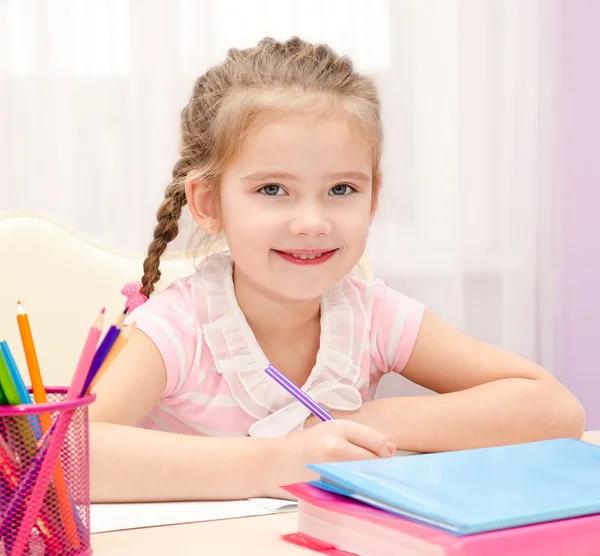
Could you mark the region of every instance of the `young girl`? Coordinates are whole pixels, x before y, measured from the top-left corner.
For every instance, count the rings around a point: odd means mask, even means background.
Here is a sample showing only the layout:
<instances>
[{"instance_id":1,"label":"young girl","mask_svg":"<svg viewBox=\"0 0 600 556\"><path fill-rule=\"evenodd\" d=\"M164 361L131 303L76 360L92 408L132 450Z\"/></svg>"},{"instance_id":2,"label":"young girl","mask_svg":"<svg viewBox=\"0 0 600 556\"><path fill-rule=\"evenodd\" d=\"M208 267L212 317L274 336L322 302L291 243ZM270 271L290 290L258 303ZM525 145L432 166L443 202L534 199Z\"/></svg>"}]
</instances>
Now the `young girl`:
<instances>
[{"instance_id":1,"label":"young girl","mask_svg":"<svg viewBox=\"0 0 600 556\"><path fill-rule=\"evenodd\" d=\"M422 452L441 451L583 435L584 417L580 404L553 376L529 361L461 334L424 309L420 303L386 287L381 281L361 282L351 274L364 251L382 182L380 167L382 140L379 99L373 82L355 72L350 61L323 45L313 45L295 38L282 44L267 38L251 49L230 51L225 61L197 79L191 100L182 112L180 155L160 208L138 296L149 297L160 275L159 259L176 235L182 208L187 204L199 229L209 236L224 234L229 250L204 259L194 275L181 279L134 310L129 319L137 324L127 346L97 386L98 401L92 406L92 496L95 501L222 499L281 495L280 485L310 478L305 463L387 457L396 449ZM263 372L269 362L333 414L336 420L321 423ZM439 394L433 396L373 399L379 379L387 372L402 373L408 379Z\"/></svg>"}]
</instances>

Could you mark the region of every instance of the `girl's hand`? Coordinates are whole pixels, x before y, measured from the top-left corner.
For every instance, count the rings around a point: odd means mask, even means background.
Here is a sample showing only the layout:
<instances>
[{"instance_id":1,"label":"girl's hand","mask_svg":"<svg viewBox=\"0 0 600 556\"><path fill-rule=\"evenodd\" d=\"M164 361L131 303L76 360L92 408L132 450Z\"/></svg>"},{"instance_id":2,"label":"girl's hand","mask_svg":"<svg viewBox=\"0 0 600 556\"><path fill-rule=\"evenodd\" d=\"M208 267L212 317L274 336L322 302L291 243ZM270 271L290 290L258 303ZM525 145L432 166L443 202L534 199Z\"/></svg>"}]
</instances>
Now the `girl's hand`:
<instances>
[{"instance_id":1,"label":"girl's hand","mask_svg":"<svg viewBox=\"0 0 600 556\"><path fill-rule=\"evenodd\" d=\"M268 484L266 489L270 496L281 498L290 498L289 494L278 487L297 482L303 482L317 479L316 474L305 468L306 464L356 460L362 460L389 457L395 452L396 448L394 444L386 440L380 433L362 424L341 420L333 420L317 424L313 427L292 433L278 440L274 457L274 467L267 477Z\"/></svg>"},{"instance_id":2,"label":"girl's hand","mask_svg":"<svg viewBox=\"0 0 600 556\"><path fill-rule=\"evenodd\" d=\"M361 407L355 410L331 410L330 413L334 419L350 421L360 423L367 426L372 426L363 419L363 408L369 404L369 402L361 404ZM312 414L305 420L303 429L311 428L323 422L316 416L316 415Z\"/></svg>"}]
</instances>

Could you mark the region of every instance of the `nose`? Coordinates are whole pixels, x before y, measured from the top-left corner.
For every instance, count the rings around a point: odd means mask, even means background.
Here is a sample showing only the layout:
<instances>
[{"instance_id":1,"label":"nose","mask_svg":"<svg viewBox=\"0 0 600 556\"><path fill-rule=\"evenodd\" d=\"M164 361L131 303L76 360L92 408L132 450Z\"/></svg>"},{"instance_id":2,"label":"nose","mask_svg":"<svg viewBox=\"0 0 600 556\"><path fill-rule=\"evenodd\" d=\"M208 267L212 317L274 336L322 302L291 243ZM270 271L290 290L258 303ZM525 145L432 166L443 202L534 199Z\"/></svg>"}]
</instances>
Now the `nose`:
<instances>
[{"instance_id":1,"label":"nose","mask_svg":"<svg viewBox=\"0 0 600 556\"><path fill-rule=\"evenodd\" d=\"M326 236L330 234L332 228L330 219L328 217L325 210L316 203L307 203L303 205L296 207L292 216L290 223L290 230L293 235L302 235L311 237Z\"/></svg>"}]
</instances>

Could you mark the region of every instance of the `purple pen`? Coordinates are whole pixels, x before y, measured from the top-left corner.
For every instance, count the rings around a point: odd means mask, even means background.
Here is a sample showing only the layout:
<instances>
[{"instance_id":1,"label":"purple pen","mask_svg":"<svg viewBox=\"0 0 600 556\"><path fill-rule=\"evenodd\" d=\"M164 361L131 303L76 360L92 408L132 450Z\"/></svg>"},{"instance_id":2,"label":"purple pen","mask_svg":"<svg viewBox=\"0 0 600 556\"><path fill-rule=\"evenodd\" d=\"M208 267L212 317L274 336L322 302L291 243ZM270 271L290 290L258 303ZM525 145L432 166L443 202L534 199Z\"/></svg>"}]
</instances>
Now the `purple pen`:
<instances>
[{"instance_id":1,"label":"purple pen","mask_svg":"<svg viewBox=\"0 0 600 556\"><path fill-rule=\"evenodd\" d=\"M275 368L270 364L265 370L266 374L272 378L276 382L298 401L301 403L320 419L323 421L333 420L333 417L313 400L304 392L283 375Z\"/></svg>"}]
</instances>

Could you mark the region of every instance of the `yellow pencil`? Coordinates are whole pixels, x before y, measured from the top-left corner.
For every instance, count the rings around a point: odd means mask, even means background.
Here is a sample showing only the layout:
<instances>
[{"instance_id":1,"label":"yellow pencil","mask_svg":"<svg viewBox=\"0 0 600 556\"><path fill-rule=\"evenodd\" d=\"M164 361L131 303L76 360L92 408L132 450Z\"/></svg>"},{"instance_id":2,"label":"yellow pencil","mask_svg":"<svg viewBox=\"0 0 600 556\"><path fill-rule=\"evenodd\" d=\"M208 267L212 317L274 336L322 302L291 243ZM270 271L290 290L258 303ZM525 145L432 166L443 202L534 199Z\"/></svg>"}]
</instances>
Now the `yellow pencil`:
<instances>
[{"instance_id":1,"label":"yellow pencil","mask_svg":"<svg viewBox=\"0 0 600 556\"><path fill-rule=\"evenodd\" d=\"M90 385L85 394L89 393L100 379L107 369L125 346L135 327L136 322L134 322L121 332L115 342Z\"/></svg>"}]
</instances>

